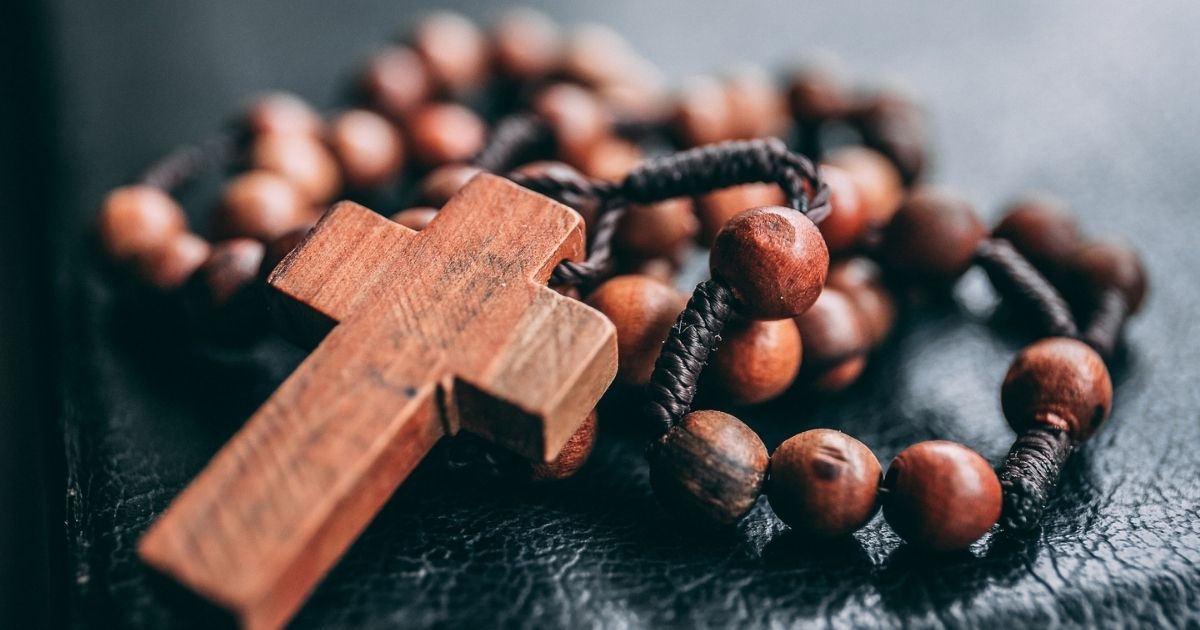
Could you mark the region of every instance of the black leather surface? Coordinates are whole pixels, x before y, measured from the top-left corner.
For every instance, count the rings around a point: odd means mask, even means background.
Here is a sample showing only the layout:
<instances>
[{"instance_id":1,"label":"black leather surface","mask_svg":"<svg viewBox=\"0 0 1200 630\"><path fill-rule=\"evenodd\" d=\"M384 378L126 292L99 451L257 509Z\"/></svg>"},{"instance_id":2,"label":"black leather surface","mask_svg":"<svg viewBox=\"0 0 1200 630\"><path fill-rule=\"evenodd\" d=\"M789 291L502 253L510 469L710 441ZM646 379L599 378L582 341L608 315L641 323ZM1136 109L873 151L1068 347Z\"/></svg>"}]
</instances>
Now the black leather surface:
<instances>
[{"instance_id":1,"label":"black leather surface","mask_svg":"<svg viewBox=\"0 0 1200 630\"><path fill-rule=\"evenodd\" d=\"M1196 625L1200 610L1200 400L1196 313L1200 308L1196 160L1200 8L1188 2L1111 3L1048 7L1034 1L971 6L939 2L894 3L881 7L807 7L793 1L756 5L678 1L658 6L632 1L550 9L561 18L598 18L617 26L675 78L742 60L782 63L794 52L830 46L865 76L904 75L935 113L936 181L954 183L992 217L1002 199L1026 188L1049 188L1075 203L1089 232L1127 237L1144 253L1154 286L1145 313L1131 326L1128 356L1115 371L1116 403L1112 420L1067 468L1063 490L1036 536L1019 541L988 537L968 554L939 560L905 547L878 518L851 540L811 550L760 505L735 532L713 538L680 532L657 507L648 487L638 428L622 407L629 394L612 395L596 454L578 477L557 486L513 489L452 478L436 466L424 466L399 492L295 619L296 627L393 626L637 626L868 625ZM241 354L193 348L177 336L171 318L146 303L123 309L85 251L86 221L101 193L174 144L202 137L255 88L284 87L328 103L353 60L414 14L392 2L364 2L351 9L314 1L256 4L77 3L59 0L55 7L56 75L63 109L60 207L55 208L68 484L66 498L71 620L77 626L161 627L198 622L197 611L136 561L133 548L140 533L302 356L274 340ZM953 303L917 310L873 362L863 382L836 399L787 398L767 408L739 411L772 446L800 429L838 427L863 439L885 463L904 446L929 437L962 441L997 463L1012 439L997 403L1000 379L1025 336L995 323L991 292L976 272L961 285Z\"/></svg>"}]
</instances>

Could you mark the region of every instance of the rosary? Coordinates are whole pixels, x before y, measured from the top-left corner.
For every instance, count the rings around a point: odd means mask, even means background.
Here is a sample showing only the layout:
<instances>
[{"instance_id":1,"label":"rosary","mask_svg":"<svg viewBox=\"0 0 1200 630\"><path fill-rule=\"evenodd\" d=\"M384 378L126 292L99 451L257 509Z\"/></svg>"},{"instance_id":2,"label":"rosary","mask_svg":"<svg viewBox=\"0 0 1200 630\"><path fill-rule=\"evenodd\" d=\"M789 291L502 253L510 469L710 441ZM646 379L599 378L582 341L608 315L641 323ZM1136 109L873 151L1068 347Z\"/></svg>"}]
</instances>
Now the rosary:
<instances>
[{"instance_id":1,"label":"rosary","mask_svg":"<svg viewBox=\"0 0 1200 630\"><path fill-rule=\"evenodd\" d=\"M613 32L589 26L566 39L555 23L533 11L515 11L485 33L464 18L447 12L426 17L405 40L376 53L361 71L352 105L324 118L299 98L277 93L257 99L235 126L208 142L175 150L137 180L110 193L98 216L99 241L133 293L165 296L178 304L199 338L224 345L246 344L262 336L271 321L285 337L314 350L149 529L139 545L140 558L255 627L283 626L405 478L444 435L469 434L502 448L479 446L472 456L503 463L505 471L535 481L570 477L587 459L596 435L596 405L615 379L645 390L646 459L658 501L682 523L727 527L741 519L763 493L779 519L815 541L851 534L881 511L898 536L915 546L938 552L966 549L994 527L1021 532L1036 528L1067 460L1104 422L1111 410L1112 383L1105 363L1118 351L1126 319L1139 311L1147 281L1137 254L1122 244L1087 240L1063 203L1034 196L1012 206L990 232L966 200L920 181L927 161L921 111L906 96L892 91L858 92L825 68L804 68L779 88L764 70L740 66L724 77L695 79L665 91L656 70ZM939 439L903 449L884 472L868 446L837 430L813 429L786 440L772 453L738 417L692 407L702 384L715 398L752 406L798 386L814 394L847 389L888 334L910 294L947 294L968 268L981 267L1007 306L1036 328L1039 338L1017 354L1000 388L1003 413L1018 436L998 470L968 447ZM175 194L205 170L228 172L210 229L214 243L190 231ZM671 284L692 242L710 247L710 276L687 297ZM405 208L387 218L354 201Z\"/></svg>"}]
</instances>

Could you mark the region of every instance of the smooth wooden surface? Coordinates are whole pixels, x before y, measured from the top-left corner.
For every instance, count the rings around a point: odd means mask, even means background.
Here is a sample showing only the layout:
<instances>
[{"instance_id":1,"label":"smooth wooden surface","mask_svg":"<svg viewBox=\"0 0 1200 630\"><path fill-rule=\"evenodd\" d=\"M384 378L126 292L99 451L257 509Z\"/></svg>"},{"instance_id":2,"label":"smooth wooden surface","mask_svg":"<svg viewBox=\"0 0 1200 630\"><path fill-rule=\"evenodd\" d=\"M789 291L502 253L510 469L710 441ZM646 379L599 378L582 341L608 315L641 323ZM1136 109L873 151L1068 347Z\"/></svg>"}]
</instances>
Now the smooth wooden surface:
<instances>
[{"instance_id":1,"label":"smooth wooden surface","mask_svg":"<svg viewBox=\"0 0 1200 630\"><path fill-rule=\"evenodd\" d=\"M339 323L144 536L138 550L145 561L234 613L246 628L272 628L283 624L441 435L467 428L529 457L550 461L588 415L616 373L615 329L599 312L543 286L555 264L564 259L578 259L583 253L582 220L570 209L494 176L482 175L466 186L420 234L350 202L336 205L304 242L278 265L268 282L286 298L277 304L286 320L313 337L325 331L318 325L305 327L298 322Z\"/></svg>"}]
</instances>

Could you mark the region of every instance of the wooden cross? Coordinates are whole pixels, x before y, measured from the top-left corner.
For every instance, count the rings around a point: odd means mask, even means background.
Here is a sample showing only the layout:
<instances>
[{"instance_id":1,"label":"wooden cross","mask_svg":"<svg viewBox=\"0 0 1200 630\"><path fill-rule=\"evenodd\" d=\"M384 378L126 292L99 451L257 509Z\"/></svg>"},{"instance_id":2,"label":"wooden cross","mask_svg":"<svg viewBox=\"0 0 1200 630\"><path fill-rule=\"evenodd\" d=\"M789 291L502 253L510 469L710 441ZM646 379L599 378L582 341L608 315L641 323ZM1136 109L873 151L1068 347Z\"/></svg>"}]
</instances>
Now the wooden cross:
<instances>
[{"instance_id":1,"label":"wooden cross","mask_svg":"<svg viewBox=\"0 0 1200 630\"><path fill-rule=\"evenodd\" d=\"M347 201L333 206L304 241L275 268L268 281L281 298L275 311L295 334L323 341L178 497L139 542L141 559L233 613L245 628L275 628L287 622L315 586L440 437L466 429L530 457L551 461L598 401L616 372L615 329L600 313L545 286L553 267L563 259L577 260L584 251L583 220L571 209L495 176L479 175L450 200L429 227L418 233Z\"/></svg>"}]
</instances>

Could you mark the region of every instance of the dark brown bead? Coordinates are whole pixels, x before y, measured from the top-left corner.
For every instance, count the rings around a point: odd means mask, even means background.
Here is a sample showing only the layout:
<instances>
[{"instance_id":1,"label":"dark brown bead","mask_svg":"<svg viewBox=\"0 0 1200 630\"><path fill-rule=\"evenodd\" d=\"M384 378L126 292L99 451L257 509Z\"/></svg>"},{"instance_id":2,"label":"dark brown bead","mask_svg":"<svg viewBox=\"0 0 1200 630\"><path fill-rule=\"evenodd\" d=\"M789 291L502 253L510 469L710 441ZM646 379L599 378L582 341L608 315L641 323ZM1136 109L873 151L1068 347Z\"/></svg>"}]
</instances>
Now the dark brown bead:
<instances>
[{"instance_id":1,"label":"dark brown bead","mask_svg":"<svg viewBox=\"0 0 1200 630\"><path fill-rule=\"evenodd\" d=\"M817 121L844 117L851 111L855 103L853 95L840 73L832 69L823 67L807 67L794 74L790 82L788 96L793 116L799 121Z\"/></svg>"},{"instance_id":2,"label":"dark brown bead","mask_svg":"<svg viewBox=\"0 0 1200 630\"><path fill-rule=\"evenodd\" d=\"M572 163L580 164L593 145L607 137L612 131L612 116L604 104L591 92L577 85L561 83L551 86L541 91L534 100L532 108L552 129L560 156Z\"/></svg>"},{"instance_id":3,"label":"dark brown bead","mask_svg":"<svg viewBox=\"0 0 1200 630\"><path fill-rule=\"evenodd\" d=\"M1005 416L1015 431L1022 433L1037 426L1047 426L1068 432L1075 441L1087 440L1110 414L1112 401L1112 383L1103 359L1088 345L1073 339L1057 337L1040 340L1025 348L1014 360L1005 378L1001 393L1002 406Z\"/></svg>"},{"instance_id":4,"label":"dark brown bead","mask_svg":"<svg viewBox=\"0 0 1200 630\"><path fill-rule=\"evenodd\" d=\"M467 161L476 155L482 148L486 139L486 126L480 118L470 110L457 104L435 103L423 106L416 110L409 119L408 128L412 151L420 162L428 166L438 166L446 163Z\"/></svg>"},{"instance_id":5,"label":"dark brown bead","mask_svg":"<svg viewBox=\"0 0 1200 630\"><path fill-rule=\"evenodd\" d=\"M652 258L675 255L699 232L699 223L695 215L693 201L689 198L676 198L654 204L630 206L620 221L615 238L622 250L640 258Z\"/></svg>"},{"instance_id":6,"label":"dark brown bead","mask_svg":"<svg viewBox=\"0 0 1200 630\"><path fill-rule=\"evenodd\" d=\"M663 343L680 312L686 307L687 297L666 284L645 276L628 275L615 277L603 283L587 296L586 303L607 316L617 329L618 363L617 377L628 384L644 384L648 382Z\"/></svg>"},{"instance_id":7,"label":"dark brown bead","mask_svg":"<svg viewBox=\"0 0 1200 630\"><path fill-rule=\"evenodd\" d=\"M835 288L827 286L809 310L794 318L805 352L805 369L817 382L817 388L824 391L836 391L850 385L861 371L863 363L852 363L860 358L870 346L870 337L859 312L847 295Z\"/></svg>"},{"instance_id":8,"label":"dark brown bead","mask_svg":"<svg viewBox=\"0 0 1200 630\"><path fill-rule=\"evenodd\" d=\"M397 212L390 217L392 221L400 224L417 231L423 230L437 215L438 209L430 207L414 207Z\"/></svg>"},{"instance_id":9,"label":"dark brown bead","mask_svg":"<svg viewBox=\"0 0 1200 630\"><path fill-rule=\"evenodd\" d=\"M1096 299L1103 291L1114 290L1120 292L1128 306L1130 314L1135 313L1142 307L1147 291L1147 280L1145 271L1139 258L1132 248L1123 243L1102 241L1085 245L1075 251L1066 263L1070 271L1090 294L1090 298Z\"/></svg>"},{"instance_id":10,"label":"dark brown bead","mask_svg":"<svg viewBox=\"0 0 1200 630\"><path fill-rule=\"evenodd\" d=\"M869 259L862 257L854 257L831 265L827 286L842 291L856 307L863 325L866 329L869 344L873 346L883 341L890 332L895 321L896 313L895 301L881 282L880 271L877 265Z\"/></svg>"},{"instance_id":11,"label":"dark brown bead","mask_svg":"<svg viewBox=\"0 0 1200 630\"><path fill-rule=\"evenodd\" d=\"M298 227L315 222L316 212L306 198L292 182L270 171L256 170L247 172L234 178L224 188L215 218L217 232L223 237L245 237L268 241Z\"/></svg>"},{"instance_id":12,"label":"dark brown bead","mask_svg":"<svg viewBox=\"0 0 1200 630\"><path fill-rule=\"evenodd\" d=\"M738 404L755 404L772 399L786 391L798 374L801 362L802 348L800 334L792 321L785 319L772 321L740 320L725 327L719 346L711 356L705 373L729 399Z\"/></svg>"},{"instance_id":13,"label":"dark brown bead","mask_svg":"<svg viewBox=\"0 0 1200 630\"><path fill-rule=\"evenodd\" d=\"M115 189L105 198L97 220L97 227L102 246L107 254L115 261L126 262L160 248L187 230L187 221L183 211L170 195L158 188L144 185L132 185Z\"/></svg>"},{"instance_id":14,"label":"dark brown bead","mask_svg":"<svg viewBox=\"0 0 1200 630\"><path fill-rule=\"evenodd\" d=\"M994 471L985 459L970 449L954 442L936 440L918 443L904 450L891 462L883 484L887 492L883 501L884 516L895 532L910 544L938 551L955 551L965 549L985 534L998 520L1001 510L1001 487Z\"/></svg>"},{"instance_id":15,"label":"dark brown bead","mask_svg":"<svg viewBox=\"0 0 1200 630\"><path fill-rule=\"evenodd\" d=\"M796 435L783 442L771 455L770 474L766 492L770 505L780 519L807 538L826 539L851 533L866 524L878 510L878 489L882 476L880 464L870 449L861 442L841 432L828 429L813 429Z\"/></svg>"},{"instance_id":16,"label":"dark brown bead","mask_svg":"<svg viewBox=\"0 0 1200 630\"><path fill-rule=\"evenodd\" d=\"M991 232L994 237L1008 240L1014 247L1034 264L1044 271L1058 269L1082 242L1082 236L1075 218L1061 201L1045 195L1038 195L1026 198L1009 206L1001 220Z\"/></svg>"},{"instance_id":17,"label":"dark brown bead","mask_svg":"<svg viewBox=\"0 0 1200 630\"><path fill-rule=\"evenodd\" d=\"M249 106L245 115L245 124L248 131L254 135L281 134L291 134L306 135L314 138L319 136L323 127L323 122L320 116L309 104L299 97L289 93L277 92L259 96Z\"/></svg>"},{"instance_id":18,"label":"dark brown bead","mask_svg":"<svg viewBox=\"0 0 1200 630\"><path fill-rule=\"evenodd\" d=\"M938 284L954 281L966 271L973 262L975 251L987 232L985 227L968 202L947 191L926 187L914 191L897 212L885 231L882 246L882 254L890 269L911 279Z\"/></svg>"},{"instance_id":19,"label":"dark brown bead","mask_svg":"<svg viewBox=\"0 0 1200 630\"><path fill-rule=\"evenodd\" d=\"M403 140L397 129L385 118L373 112L359 109L348 111L340 115L331 125L330 144L342 168L343 173L349 185L358 188L376 188L395 180L404 166L405 149Z\"/></svg>"},{"instance_id":20,"label":"dark brown bead","mask_svg":"<svg viewBox=\"0 0 1200 630\"><path fill-rule=\"evenodd\" d=\"M710 77L697 77L685 82L678 97L674 119L674 123L677 133L684 144L691 147L714 143L733 138L734 131L733 113L723 85L718 81Z\"/></svg>"},{"instance_id":21,"label":"dark brown bead","mask_svg":"<svg viewBox=\"0 0 1200 630\"><path fill-rule=\"evenodd\" d=\"M313 225L306 225L293 229L270 241L266 245L259 271L259 276L261 280L265 281L276 266L307 237Z\"/></svg>"},{"instance_id":22,"label":"dark brown bead","mask_svg":"<svg viewBox=\"0 0 1200 630\"><path fill-rule=\"evenodd\" d=\"M261 333L265 326L265 315L257 282L265 248L261 242L246 237L219 242L213 246L208 259L194 273L185 288L186 306L191 323L200 333L225 341L238 342L252 339Z\"/></svg>"},{"instance_id":23,"label":"dark brown bead","mask_svg":"<svg viewBox=\"0 0 1200 630\"><path fill-rule=\"evenodd\" d=\"M555 459L549 462L530 462L530 478L536 482L562 480L574 475L586 462L594 447L597 431L597 415L594 409L587 417L583 423L571 436L564 445Z\"/></svg>"},{"instance_id":24,"label":"dark brown bead","mask_svg":"<svg viewBox=\"0 0 1200 630\"><path fill-rule=\"evenodd\" d=\"M785 96L776 86L770 75L761 67L753 65L742 65L727 76L724 85L726 98L729 104L731 134L736 138L752 138L783 135L787 130L789 123Z\"/></svg>"},{"instance_id":25,"label":"dark brown bead","mask_svg":"<svg viewBox=\"0 0 1200 630\"><path fill-rule=\"evenodd\" d=\"M195 271L209 257L210 247L207 241L190 232L182 232L170 239L164 244L152 250L136 256L136 267L138 275L151 286L164 291L174 290L182 286Z\"/></svg>"},{"instance_id":26,"label":"dark brown bead","mask_svg":"<svg viewBox=\"0 0 1200 630\"><path fill-rule=\"evenodd\" d=\"M482 172L480 168L466 164L448 164L437 168L424 177L418 188L421 203L431 207L438 208L442 206L475 176Z\"/></svg>"},{"instance_id":27,"label":"dark brown bead","mask_svg":"<svg viewBox=\"0 0 1200 630\"><path fill-rule=\"evenodd\" d=\"M905 191L901 177L894 165L886 157L875 151L861 147L844 147L828 153L824 161L847 171L855 182L862 203L870 224L878 226L887 225L905 197Z\"/></svg>"},{"instance_id":28,"label":"dark brown bead","mask_svg":"<svg viewBox=\"0 0 1200 630\"><path fill-rule=\"evenodd\" d=\"M766 206L783 206L787 204L787 198L777 184L753 183L724 188L703 195L698 199L703 244L710 247L720 231L733 217L750 208Z\"/></svg>"},{"instance_id":29,"label":"dark brown bead","mask_svg":"<svg viewBox=\"0 0 1200 630\"><path fill-rule=\"evenodd\" d=\"M411 40L414 49L424 62L435 83L453 92L469 90L478 86L485 78L489 63L489 51L486 38L480 29L469 20L461 15L450 12L436 12L422 19L412 33Z\"/></svg>"},{"instance_id":30,"label":"dark brown bead","mask_svg":"<svg viewBox=\"0 0 1200 630\"><path fill-rule=\"evenodd\" d=\"M636 166L643 160L643 153L637 145L624 139L613 137L609 137L600 140L594 144L587 150L580 163L582 171L590 177L612 181L620 181Z\"/></svg>"},{"instance_id":31,"label":"dark brown bead","mask_svg":"<svg viewBox=\"0 0 1200 630\"><path fill-rule=\"evenodd\" d=\"M495 27L493 33L494 62L501 73L519 81L530 81L543 77L553 71L560 62L564 51L561 33L555 22L541 12L527 8L520 8L507 13Z\"/></svg>"},{"instance_id":32,"label":"dark brown bead","mask_svg":"<svg viewBox=\"0 0 1200 630\"><path fill-rule=\"evenodd\" d=\"M862 125L861 129L867 143L877 147L889 157L898 170L903 181L912 182L919 178L924 170L926 162L926 143L923 114L918 106L908 95L896 90L888 90L875 95L858 113Z\"/></svg>"},{"instance_id":33,"label":"dark brown bead","mask_svg":"<svg viewBox=\"0 0 1200 630\"><path fill-rule=\"evenodd\" d=\"M380 111L394 119L399 119L428 98L431 92L431 79L424 63L416 53L407 47L395 46L381 51L370 61L364 70L361 80L362 88L370 102Z\"/></svg>"},{"instance_id":34,"label":"dark brown bead","mask_svg":"<svg viewBox=\"0 0 1200 630\"><path fill-rule=\"evenodd\" d=\"M266 134L258 137L251 148L250 161L252 168L275 172L289 180L305 195L312 204L324 204L340 192L342 184L340 171L336 159L320 140L312 136L293 134Z\"/></svg>"},{"instance_id":35,"label":"dark brown bead","mask_svg":"<svg viewBox=\"0 0 1200 630\"><path fill-rule=\"evenodd\" d=\"M817 227L802 213L786 207L774 206L748 210L734 217L718 234L709 259L713 275L722 279L730 286L744 316L755 319L779 319L796 316L808 310L817 299L825 283L829 262L828 251Z\"/></svg>"},{"instance_id":36,"label":"dark brown bead","mask_svg":"<svg viewBox=\"0 0 1200 630\"><path fill-rule=\"evenodd\" d=\"M820 169L821 177L830 189L830 199L831 213L818 225L830 251L835 253L845 251L855 246L862 238L868 227L868 219L860 196L853 179L846 170L824 164Z\"/></svg>"},{"instance_id":37,"label":"dark brown bead","mask_svg":"<svg viewBox=\"0 0 1200 630\"><path fill-rule=\"evenodd\" d=\"M723 412L706 410L689 413L652 446L648 453L651 485L660 502L682 522L714 526L726 526L735 523L751 509L760 494L769 461L767 450L758 436L737 418Z\"/></svg>"}]
</instances>

